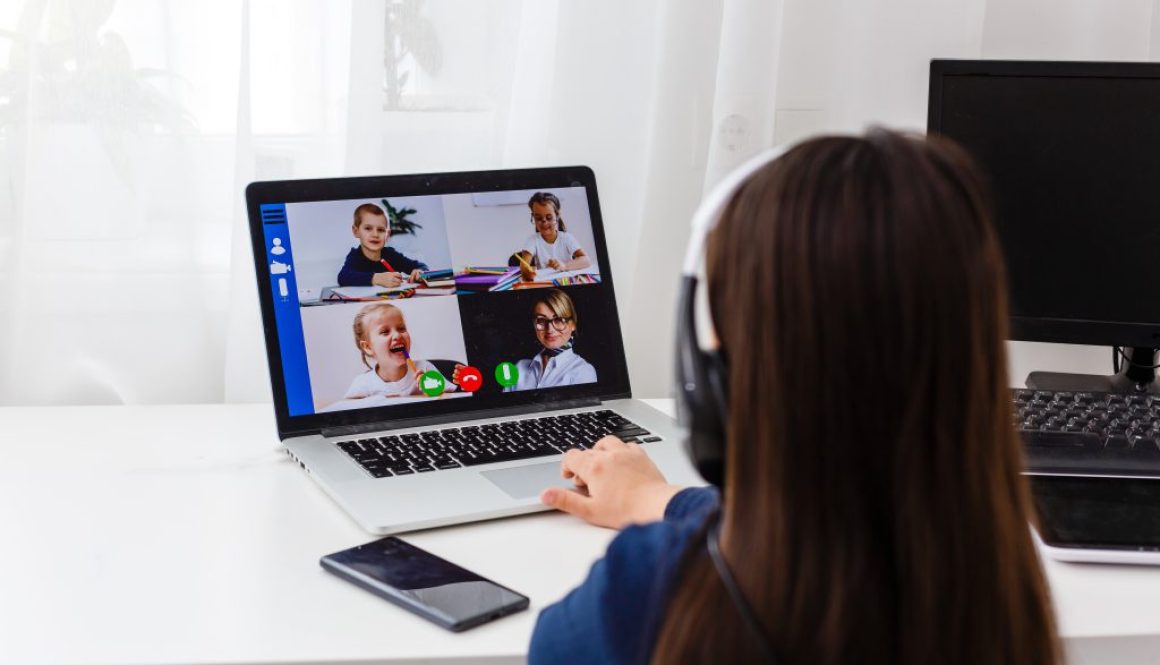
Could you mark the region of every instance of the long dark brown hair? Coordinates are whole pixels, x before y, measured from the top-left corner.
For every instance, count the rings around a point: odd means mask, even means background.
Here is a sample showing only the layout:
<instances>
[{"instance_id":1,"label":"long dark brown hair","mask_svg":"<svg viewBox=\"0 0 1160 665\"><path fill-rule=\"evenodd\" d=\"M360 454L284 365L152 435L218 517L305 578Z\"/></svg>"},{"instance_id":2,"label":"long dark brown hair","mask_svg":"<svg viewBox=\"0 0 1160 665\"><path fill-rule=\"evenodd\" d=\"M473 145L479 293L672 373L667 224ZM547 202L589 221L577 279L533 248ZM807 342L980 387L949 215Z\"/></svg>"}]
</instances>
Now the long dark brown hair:
<instances>
[{"instance_id":1,"label":"long dark brown hair","mask_svg":"<svg viewBox=\"0 0 1160 665\"><path fill-rule=\"evenodd\" d=\"M721 527L722 551L781 663L1048 664L1061 659L1047 588L1029 532L1030 504L1009 404L1005 349L1007 312L1004 270L982 184L965 153L947 141L875 130L863 137L825 137L804 142L755 174L734 196L709 242L707 268L712 316L729 369L728 450ZM653 663L759 662L762 651L728 596L700 541L689 548L653 652Z\"/></svg>"}]
</instances>

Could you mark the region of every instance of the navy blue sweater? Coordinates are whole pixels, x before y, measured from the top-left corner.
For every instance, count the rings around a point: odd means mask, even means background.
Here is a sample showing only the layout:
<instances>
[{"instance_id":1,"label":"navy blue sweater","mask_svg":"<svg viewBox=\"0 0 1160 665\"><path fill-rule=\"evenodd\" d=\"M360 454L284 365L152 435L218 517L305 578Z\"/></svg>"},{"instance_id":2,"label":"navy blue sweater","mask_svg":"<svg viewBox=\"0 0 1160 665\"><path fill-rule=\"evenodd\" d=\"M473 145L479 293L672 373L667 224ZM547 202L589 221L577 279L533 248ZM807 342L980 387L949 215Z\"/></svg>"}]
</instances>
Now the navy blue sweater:
<instances>
[{"instance_id":1,"label":"navy blue sweater","mask_svg":"<svg viewBox=\"0 0 1160 665\"><path fill-rule=\"evenodd\" d=\"M387 268L380 262L370 260L362 253L361 246L352 249L347 256L337 278L339 286L370 286L375 273L389 272ZM391 247L384 247L381 253L382 258L386 260L395 271L408 274L416 269L427 270L427 265L409 258Z\"/></svg>"},{"instance_id":2,"label":"navy blue sweater","mask_svg":"<svg viewBox=\"0 0 1160 665\"><path fill-rule=\"evenodd\" d=\"M663 521L625 528L611 543L604 558L594 564L585 582L562 599L541 612L531 639L528 661L531 665L539 663L647 663L650 659L673 583L687 548L704 546L700 536L706 521L719 507L718 493L711 488L687 488L675 495L667 505Z\"/></svg>"}]
</instances>

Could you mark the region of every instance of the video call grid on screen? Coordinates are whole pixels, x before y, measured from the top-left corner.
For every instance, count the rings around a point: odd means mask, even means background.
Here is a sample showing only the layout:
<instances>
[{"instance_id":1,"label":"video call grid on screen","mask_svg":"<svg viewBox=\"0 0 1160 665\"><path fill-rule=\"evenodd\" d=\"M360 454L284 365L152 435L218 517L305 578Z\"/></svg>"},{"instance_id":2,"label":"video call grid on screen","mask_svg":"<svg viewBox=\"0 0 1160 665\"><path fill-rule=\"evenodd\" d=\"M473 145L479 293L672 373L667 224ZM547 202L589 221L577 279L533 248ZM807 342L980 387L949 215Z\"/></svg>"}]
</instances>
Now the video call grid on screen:
<instances>
[{"instance_id":1,"label":"video call grid on screen","mask_svg":"<svg viewBox=\"0 0 1160 665\"><path fill-rule=\"evenodd\" d=\"M552 188L289 203L284 205L285 237L275 240L275 227L267 227L267 253L275 257L279 251L292 270L293 295L285 284L271 284L277 301L296 296L304 371L285 373L287 395L309 395L306 399L290 400L290 416L450 400L528 390L541 391L600 381L606 372L617 372L617 352L599 333L616 327L600 277L600 262L585 187ZM530 285L521 274L509 290L421 289L409 297L373 297L339 285L338 274L349 255L360 250L362 241L355 231L355 211L367 203L396 214L414 225L410 234L393 233L386 246L429 271L443 271L434 282L464 275L469 268L517 269L521 262L514 255L524 248L534 253L539 232L528 201L538 192L551 194L559 203L555 245L587 258L587 266L561 273L540 267ZM394 391L400 384L372 376L382 365L392 379L390 363L401 360L413 372L434 370L445 379L445 392L434 397L423 394L422 385L406 386L406 394ZM570 334L572 346L542 378L531 367L545 347ZM368 338L368 324L395 328L396 351L380 357ZM473 392L451 381L458 366L478 369L479 385ZM556 317L570 309L575 330L542 332L535 327L536 317L550 329L562 324ZM284 365L287 359L283 319L278 322ZM363 347L355 331L356 319L361 319ZM409 349L398 348L406 343L397 328L404 325Z\"/></svg>"}]
</instances>

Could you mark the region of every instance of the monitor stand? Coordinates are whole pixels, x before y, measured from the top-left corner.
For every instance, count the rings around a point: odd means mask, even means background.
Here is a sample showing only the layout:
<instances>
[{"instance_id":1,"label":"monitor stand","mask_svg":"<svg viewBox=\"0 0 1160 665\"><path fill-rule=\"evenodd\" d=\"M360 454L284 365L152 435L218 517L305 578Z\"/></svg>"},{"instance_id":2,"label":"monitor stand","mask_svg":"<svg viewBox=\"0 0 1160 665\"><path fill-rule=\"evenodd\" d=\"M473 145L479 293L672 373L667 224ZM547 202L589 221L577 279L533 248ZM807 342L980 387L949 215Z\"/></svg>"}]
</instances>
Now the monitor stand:
<instances>
[{"instance_id":1,"label":"monitor stand","mask_svg":"<svg viewBox=\"0 0 1160 665\"><path fill-rule=\"evenodd\" d=\"M1108 376L1049 372L1030 372L1025 381L1027 388L1037 390L1080 392L1104 392L1160 394L1160 382L1158 382L1155 368L1158 349L1147 347L1127 347L1127 358L1120 373Z\"/></svg>"}]
</instances>

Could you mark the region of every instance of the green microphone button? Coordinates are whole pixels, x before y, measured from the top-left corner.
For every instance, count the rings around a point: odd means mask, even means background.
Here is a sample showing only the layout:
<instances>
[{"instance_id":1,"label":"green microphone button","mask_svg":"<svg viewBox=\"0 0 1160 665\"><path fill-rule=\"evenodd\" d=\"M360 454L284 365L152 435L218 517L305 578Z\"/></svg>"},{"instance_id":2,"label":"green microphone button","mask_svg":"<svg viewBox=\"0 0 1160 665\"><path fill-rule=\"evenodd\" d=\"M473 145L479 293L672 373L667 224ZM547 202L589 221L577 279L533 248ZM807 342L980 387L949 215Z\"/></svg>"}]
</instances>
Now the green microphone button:
<instances>
[{"instance_id":1,"label":"green microphone button","mask_svg":"<svg viewBox=\"0 0 1160 665\"><path fill-rule=\"evenodd\" d=\"M495 376L497 383L506 388L516 385L518 381L518 369L512 362L502 362L495 368Z\"/></svg>"}]
</instances>

